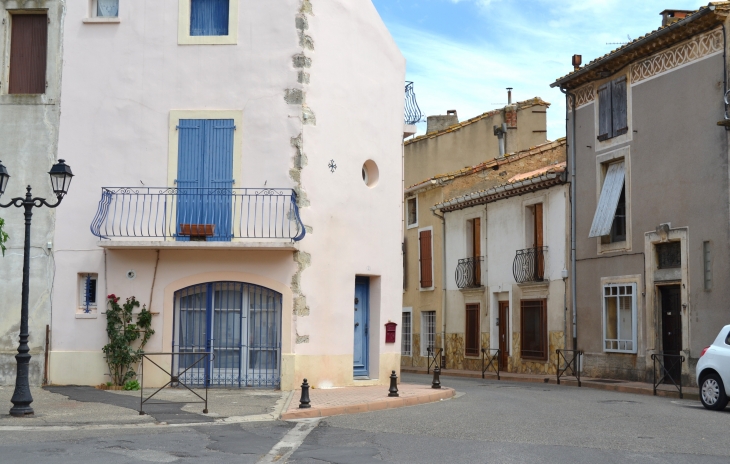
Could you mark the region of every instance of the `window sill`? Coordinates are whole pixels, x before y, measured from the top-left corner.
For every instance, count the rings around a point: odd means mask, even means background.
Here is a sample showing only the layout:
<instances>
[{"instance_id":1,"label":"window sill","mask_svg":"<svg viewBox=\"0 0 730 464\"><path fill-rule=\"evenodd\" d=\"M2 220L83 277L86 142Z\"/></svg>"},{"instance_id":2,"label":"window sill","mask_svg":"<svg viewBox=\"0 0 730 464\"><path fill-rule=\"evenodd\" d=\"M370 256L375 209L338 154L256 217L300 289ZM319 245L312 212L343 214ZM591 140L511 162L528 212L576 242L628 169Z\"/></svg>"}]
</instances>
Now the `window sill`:
<instances>
[{"instance_id":1,"label":"window sill","mask_svg":"<svg viewBox=\"0 0 730 464\"><path fill-rule=\"evenodd\" d=\"M92 17L90 18L85 18L81 21L86 24L116 24L120 23L119 17Z\"/></svg>"},{"instance_id":2,"label":"window sill","mask_svg":"<svg viewBox=\"0 0 730 464\"><path fill-rule=\"evenodd\" d=\"M630 249L629 244L628 246L628 241L624 241L611 243L601 243L599 237L599 244L600 254L604 253L608 253L622 251L629 251Z\"/></svg>"},{"instance_id":3,"label":"window sill","mask_svg":"<svg viewBox=\"0 0 730 464\"><path fill-rule=\"evenodd\" d=\"M76 313L75 316L76 319L97 319L99 314L95 311L94 311L90 313Z\"/></svg>"},{"instance_id":4,"label":"window sill","mask_svg":"<svg viewBox=\"0 0 730 464\"><path fill-rule=\"evenodd\" d=\"M416 224L407 225L407 230L414 229L414 228L418 228L418 223L414 223Z\"/></svg>"}]
</instances>

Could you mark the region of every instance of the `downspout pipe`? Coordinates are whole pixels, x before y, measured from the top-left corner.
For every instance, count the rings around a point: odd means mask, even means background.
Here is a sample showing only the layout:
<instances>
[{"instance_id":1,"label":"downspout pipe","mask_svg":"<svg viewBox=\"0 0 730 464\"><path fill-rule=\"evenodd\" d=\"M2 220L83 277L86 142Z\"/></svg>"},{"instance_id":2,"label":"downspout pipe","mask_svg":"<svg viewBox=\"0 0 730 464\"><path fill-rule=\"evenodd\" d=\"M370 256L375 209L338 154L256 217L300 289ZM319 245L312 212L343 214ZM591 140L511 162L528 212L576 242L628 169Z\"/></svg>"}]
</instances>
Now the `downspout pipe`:
<instances>
[{"instance_id":1,"label":"downspout pipe","mask_svg":"<svg viewBox=\"0 0 730 464\"><path fill-rule=\"evenodd\" d=\"M568 92L567 88L561 86L560 89L566 96L566 132L570 121L572 127L567 141L569 149L569 166L570 180L571 230L571 266L570 271L572 322L572 329L573 349L577 351L577 333L578 329L577 316L577 305L576 296L577 292L576 281L576 206L575 202L576 196L576 155L575 151L576 141L576 99L575 94ZM570 120L568 108L569 104L572 112L572 121Z\"/></svg>"},{"instance_id":2,"label":"downspout pipe","mask_svg":"<svg viewBox=\"0 0 730 464\"><path fill-rule=\"evenodd\" d=\"M442 224L442 267L441 265L442 273L442 307L441 311L442 317L442 339L443 349L442 356L445 356L446 350L446 285L447 281L446 262L446 232L445 215L438 215L435 210L431 210L432 214L441 220Z\"/></svg>"}]
</instances>

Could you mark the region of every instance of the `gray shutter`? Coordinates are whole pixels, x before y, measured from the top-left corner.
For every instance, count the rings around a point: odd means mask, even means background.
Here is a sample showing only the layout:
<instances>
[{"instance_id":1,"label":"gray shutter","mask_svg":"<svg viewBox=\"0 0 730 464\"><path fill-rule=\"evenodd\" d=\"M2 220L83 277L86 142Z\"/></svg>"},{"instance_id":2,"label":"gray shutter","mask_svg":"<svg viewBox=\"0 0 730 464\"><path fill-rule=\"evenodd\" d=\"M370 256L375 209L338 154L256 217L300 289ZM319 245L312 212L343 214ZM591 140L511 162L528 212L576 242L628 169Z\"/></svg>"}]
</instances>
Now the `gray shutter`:
<instances>
[{"instance_id":1,"label":"gray shutter","mask_svg":"<svg viewBox=\"0 0 730 464\"><path fill-rule=\"evenodd\" d=\"M592 225L589 235L590 238L604 236L610 234L611 229L625 179L625 163L623 161L609 165L608 169Z\"/></svg>"},{"instance_id":2,"label":"gray shutter","mask_svg":"<svg viewBox=\"0 0 730 464\"><path fill-rule=\"evenodd\" d=\"M628 130L627 119L627 80L626 75L611 82L612 89L611 93L612 99L612 117L613 137L625 134Z\"/></svg>"},{"instance_id":3,"label":"gray shutter","mask_svg":"<svg viewBox=\"0 0 730 464\"><path fill-rule=\"evenodd\" d=\"M607 83L599 87L598 91L599 109L599 129L598 140L602 141L612 137L612 116L611 105L612 101L611 94L611 83Z\"/></svg>"}]
</instances>

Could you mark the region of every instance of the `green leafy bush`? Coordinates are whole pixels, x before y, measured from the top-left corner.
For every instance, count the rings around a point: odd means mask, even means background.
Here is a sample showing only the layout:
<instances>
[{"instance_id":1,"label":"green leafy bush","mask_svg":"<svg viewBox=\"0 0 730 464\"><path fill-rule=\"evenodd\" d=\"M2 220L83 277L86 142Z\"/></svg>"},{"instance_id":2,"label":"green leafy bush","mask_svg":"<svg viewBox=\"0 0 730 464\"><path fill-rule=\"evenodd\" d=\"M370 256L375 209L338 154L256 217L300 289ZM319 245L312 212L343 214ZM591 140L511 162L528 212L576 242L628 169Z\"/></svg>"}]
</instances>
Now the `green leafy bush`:
<instances>
[{"instance_id":1,"label":"green leafy bush","mask_svg":"<svg viewBox=\"0 0 730 464\"><path fill-rule=\"evenodd\" d=\"M142 357L144 347L155 332L151 327L152 321L152 315L144 305L137 316L137 321L133 324L133 309L141 306L134 296L127 299L123 305L119 305L120 298L112 294L107 296L107 331L109 342L102 350L105 354L111 378L114 385L119 386L125 386L127 382L136 377L136 367Z\"/></svg>"},{"instance_id":2,"label":"green leafy bush","mask_svg":"<svg viewBox=\"0 0 730 464\"><path fill-rule=\"evenodd\" d=\"M136 380L130 380L125 383L125 384L123 388L125 391L139 391L140 389L140 385L138 381Z\"/></svg>"}]
</instances>

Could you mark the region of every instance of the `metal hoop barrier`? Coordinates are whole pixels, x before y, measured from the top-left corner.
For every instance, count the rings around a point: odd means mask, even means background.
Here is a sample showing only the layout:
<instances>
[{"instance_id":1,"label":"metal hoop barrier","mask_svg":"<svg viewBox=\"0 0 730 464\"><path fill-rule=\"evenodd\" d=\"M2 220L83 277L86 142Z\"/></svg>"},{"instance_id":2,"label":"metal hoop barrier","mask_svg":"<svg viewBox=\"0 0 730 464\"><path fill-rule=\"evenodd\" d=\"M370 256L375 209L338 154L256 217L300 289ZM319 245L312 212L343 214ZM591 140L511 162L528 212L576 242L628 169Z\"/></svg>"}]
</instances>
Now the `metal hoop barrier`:
<instances>
[{"instance_id":1,"label":"metal hoop barrier","mask_svg":"<svg viewBox=\"0 0 730 464\"><path fill-rule=\"evenodd\" d=\"M499 360L501 351L498 349L491 349L481 348L482 356L482 378L485 379L485 373L489 370L490 366L496 373L498 380L501 380L500 375L500 366Z\"/></svg>"},{"instance_id":2,"label":"metal hoop barrier","mask_svg":"<svg viewBox=\"0 0 730 464\"><path fill-rule=\"evenodd\" d=\"M557 384L560 385L561 379L563 377L570 376L576 379L580 388L581 386L580 373L581 369L580 362L580 358L583 354L583 350L565 350L557 349L556 353L558 357L557 362ZM566 353L572 353L572 357L569 361L566 357ZM564 364L564 368L561 368L561 359Z\"/></svg>"},{"instance_id":3,"label":"metal hoop barrier","mask_svg":"<svg viewBox=\"0 0 730 464\"><path fill-rule=\"evenodd\" d=\"M140 406L139 415L145 415L143 408L145 404L204 404L203 414L208 414L208 382L205 382L205 397L200 395L180 380L187 371L204 361L214 359L214 355L209 352L196 352L194 353L185 352L181 353L146 353L142 354L140 366L140 375L138 376L141 380L140 385ZM169 376L170 380L148 397L144 399L144 363L145 359L161 370ZM171 401L157 402L148 401L165 388L172 385L173 383L177 386L182 386L195 395L201 401L189 401L173 402ZM182 355L199 357L194 362L178 375L174 375L166 369L153 360L148 356L171 356L171 361L176 356ZM171 362L171 366L175 363Z\"/></svg>"},{"instance_id":4,"label":"metal hoop barrier","mask_svg":"<svg viewBox=\"0 0 730 464\"><path fill-rule=\"evenodd\" d=\"M430 374L430 369L431 371L432 366L440 367L439 360L443 352L443 348L434 349L427 346L427 362L428 360L427 369L427 374Z\"/></svg>"},{"instance_id":5,"label":"metal hoop barrier","mask_svg":"<svg viewBox=\"0 0 730 464\"><path fill-rule=\"evenodd\" d=\"M680 399L683 399L682 381L681 372L682 365L685 361L685 357L681 355L659 353L657 354L652 354L651 358L653 362L653 393L655 397L657 394L657 387L661 384L668 380L670 384L670 381L678 390ZM671 372L674 368L678 368L679 372L678 379L674 379ZM657 380L657 363L658 363L661 375Z\"/></svg>"}]
</instances>

